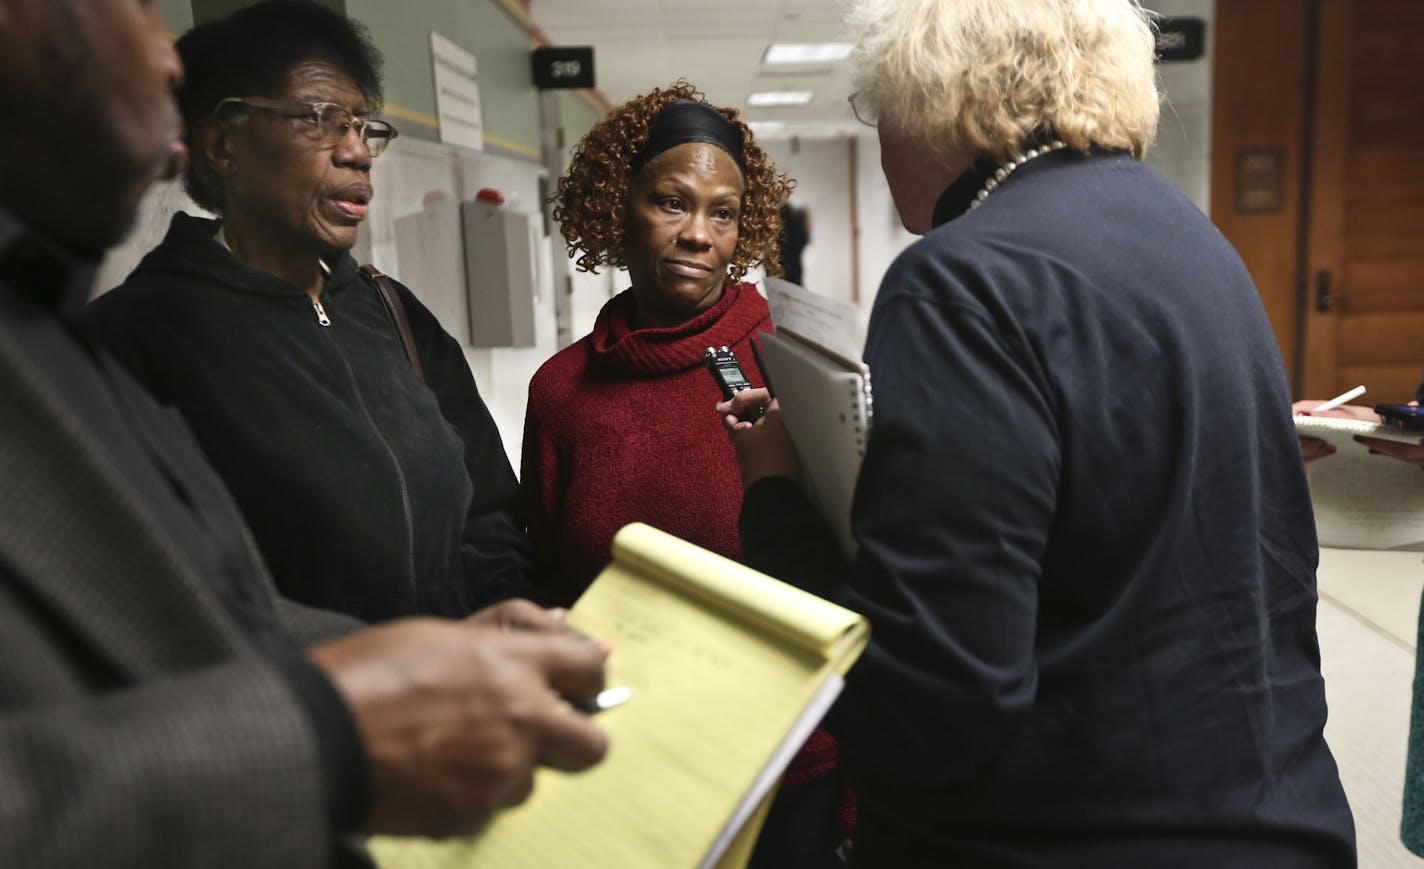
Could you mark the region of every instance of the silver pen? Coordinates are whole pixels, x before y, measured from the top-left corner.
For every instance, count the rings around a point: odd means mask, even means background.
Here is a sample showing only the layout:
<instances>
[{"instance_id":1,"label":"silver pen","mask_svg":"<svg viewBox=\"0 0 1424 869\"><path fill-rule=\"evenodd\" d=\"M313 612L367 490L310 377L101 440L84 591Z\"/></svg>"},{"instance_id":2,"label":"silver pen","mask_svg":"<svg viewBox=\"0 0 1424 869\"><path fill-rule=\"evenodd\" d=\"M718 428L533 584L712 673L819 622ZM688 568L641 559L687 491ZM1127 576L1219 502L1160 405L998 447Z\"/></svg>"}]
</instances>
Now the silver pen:
<instances>
[{"instance_id":1,"label":"silver pen","mask_svg":"<svg viewBox=\"0 0 1424 869\"><path fill-rule=\"evenodd\" d=\"M630 686L619 686L602 690L589 702L575 706L578 710L588 715L593 715L616 707L624 704L631 698L632 690Z\"/></svg>"}]
</instances>

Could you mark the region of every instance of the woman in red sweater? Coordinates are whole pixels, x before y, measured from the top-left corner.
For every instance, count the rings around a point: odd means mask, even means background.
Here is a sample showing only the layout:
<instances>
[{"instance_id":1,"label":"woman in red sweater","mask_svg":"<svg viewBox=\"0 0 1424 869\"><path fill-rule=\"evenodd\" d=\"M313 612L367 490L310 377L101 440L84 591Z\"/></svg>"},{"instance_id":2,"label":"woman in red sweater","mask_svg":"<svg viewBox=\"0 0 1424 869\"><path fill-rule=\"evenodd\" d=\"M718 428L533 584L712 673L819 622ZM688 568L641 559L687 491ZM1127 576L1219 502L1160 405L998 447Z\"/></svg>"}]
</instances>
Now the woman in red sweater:
<instances>
[{"instance_id":1,"label":"woman in red sweater","mask_svg":"<svg viewBox=\"0 0 1424 869\"><path fill-rule=\"evenodd\" d=\"M737 354L753 384L762 382L747 344L757 332L772 330L767 305L753 285L738 281L758 261L778 274L779 207L791 190L733 110L713 108L685 81L631 100L593 128L577 146L568 173L559 180L554 214L580 270L626 266L632 287L606 303L589 335L547 360L531 381L523 447L522 475L536 560L536 593L546 604L570 606L610 560L610 543L617 530L631 522L644 522L728 557L741 557L736 522L742 499L736 458L716 419L708 420L703 399L720 400L720 392L702 363L705 348L727 346Z\"/></svg>"},{"instance_id":2,"label":"woman in red sweater","mask_svg":"<svg viewBox=\"0 0 1424 869\"><path fill-rule=\"evenodd\" d=\"M681 82L630 100L593 128L576 147L569 171L559 182L554 214L580 270L626 266L632 286L604 305L590 334L546 361L531 381L523 444L522 477L534 550L536 591L544 604L570 606L610 560L610 543L618 528L641 521L735 560L741 556L737 527L742 491L735 455L714 414L705 411L722 396L702 361L708 346L734 350L753 384L763 383L748 346L756 332L772 330L767 305L754 286L739 279L758 261L776 275L779 211L793 184L775 169L735 110L712 107L689 84ZM854 808L839 789L834 739L818 730L789 768L752 862L753 867L818 869L842 865L836 852L849 828Z\"/></svg>"}]
</instances>

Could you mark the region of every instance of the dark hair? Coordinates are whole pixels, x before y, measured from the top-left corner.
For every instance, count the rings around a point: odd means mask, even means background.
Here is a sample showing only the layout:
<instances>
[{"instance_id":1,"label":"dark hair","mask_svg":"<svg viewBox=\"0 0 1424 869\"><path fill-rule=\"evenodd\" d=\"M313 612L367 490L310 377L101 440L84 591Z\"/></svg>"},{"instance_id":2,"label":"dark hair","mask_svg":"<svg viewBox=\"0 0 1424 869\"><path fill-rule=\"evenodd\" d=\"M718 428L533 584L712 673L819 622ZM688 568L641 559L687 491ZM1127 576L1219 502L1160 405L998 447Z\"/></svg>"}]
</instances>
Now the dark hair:
<instances>
[{"instance_id":1,"label":"dark hair","mask_svg":"<svg viewBox=\"0 0 1424 869\"><path fill-rule=\"evenodd\" d=\"M191 161L185 180L188 192L200 206L218 213L224 208L220 182L195 144L194 125L210 116L218 102L227 97L274 96L288 70L299 63L324 59L352 77L372 112L379 111L382 101L382 58L364 25L312 0L267 0L192 28L175 43L186 71L185 80L176 97L184 120Z\"/></svg>"}]
</instances>

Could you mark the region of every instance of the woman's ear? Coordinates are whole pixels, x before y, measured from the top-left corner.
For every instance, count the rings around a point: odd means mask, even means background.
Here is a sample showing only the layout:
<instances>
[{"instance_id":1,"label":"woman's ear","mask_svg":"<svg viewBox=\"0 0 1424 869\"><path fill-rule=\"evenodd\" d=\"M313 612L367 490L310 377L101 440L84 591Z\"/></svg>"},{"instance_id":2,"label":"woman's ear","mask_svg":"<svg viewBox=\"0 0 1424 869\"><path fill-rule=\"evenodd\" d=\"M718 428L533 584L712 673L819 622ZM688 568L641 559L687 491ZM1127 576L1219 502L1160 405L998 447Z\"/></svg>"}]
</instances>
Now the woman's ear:
<instances>
[{"instance_id":1,"label":"woman's ear","mask_svg":"<svg viewBox=\"0 0 1424 869\"><path fill-rule=\"evenodd\" d=\"M238 168L233 145L233 128L216 118L208 118L196 123L194 130L194 144L200 155L219 177L227 177L237 173Z\"/></svg>"}]
</instances>

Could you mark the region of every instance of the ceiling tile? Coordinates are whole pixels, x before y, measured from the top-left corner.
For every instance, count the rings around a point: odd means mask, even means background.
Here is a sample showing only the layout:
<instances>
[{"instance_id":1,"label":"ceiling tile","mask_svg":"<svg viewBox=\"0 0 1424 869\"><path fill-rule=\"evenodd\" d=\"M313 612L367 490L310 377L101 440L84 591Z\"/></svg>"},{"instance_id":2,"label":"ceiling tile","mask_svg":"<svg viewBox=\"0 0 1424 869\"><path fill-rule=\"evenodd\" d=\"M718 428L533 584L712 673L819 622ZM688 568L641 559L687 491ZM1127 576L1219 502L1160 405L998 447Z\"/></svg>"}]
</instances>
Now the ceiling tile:
<instances>
[{"instance_id":1,"label":"ceiling tile","mask_svg":"<svg viewBox=\"0 0 1424 869\"><path fill-rule=\"evenodd\" d=\"M809 89L818 92L811 105L775 112L804 122L835 125L848 122L843 104L847 87L844 63L803 69L765 68L759 61L771 42L826 42L843 37L840 0L531 0L531 16L555 44L594 44L599 89L614 103L683 77L704 90L711 102L745 109L745 96L755 90ZM768 116L768 110L757 109L757 116Z\"/></svg>"}]
</instances>

